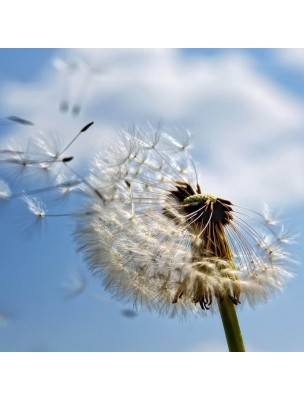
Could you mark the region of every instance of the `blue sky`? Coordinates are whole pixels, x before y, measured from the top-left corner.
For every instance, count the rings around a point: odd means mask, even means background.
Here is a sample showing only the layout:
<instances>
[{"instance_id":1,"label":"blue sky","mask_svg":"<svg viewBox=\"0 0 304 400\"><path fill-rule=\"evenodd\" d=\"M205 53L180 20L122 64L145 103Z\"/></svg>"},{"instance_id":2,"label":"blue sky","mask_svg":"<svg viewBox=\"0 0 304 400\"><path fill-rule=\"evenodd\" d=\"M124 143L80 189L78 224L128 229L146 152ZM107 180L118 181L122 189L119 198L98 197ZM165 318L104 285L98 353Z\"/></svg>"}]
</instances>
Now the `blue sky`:
<instances>
[{"instance_id":1,"label":"blue sky","mask_svg":"<svg viewBox=\"0 0 304 400\"><path fill-rule=\"evenodd\" d=\"M111 51L83 50L12 49L0 51L0 116L15 115L35 121L39 127L51 134L57 132L65 143L88 121L95 121L88 138L77 141L73 149L76 170L85 171L96 149L102 151L120 126L162 120L168 127L185 126L190 128L194 136L193 154L200 167L201 183L210 191L218 193L243 205L260 210L264 201L281 210L281 218L287 226L303 234L303 155L304 52L295 50L197 49L151 51L115 50ZM131 305L117 303L104 291L99 281L88 272L71 239L72 222L63 218L48 220L38 230L22 202L17 199L9 204L2 202L0 212L1 257L0 276L0 350L5 351L208 351L227 350L219 315L175 320L140 311L131 319L121 313ZM239 317L248 349L254 351L304 351L304 321L302 309L303 299L303 235L292 250L300 264L293 266L297 276L288 284L283 293L252 310L247 304L239 310ZM36 129L3 124L0 128L0 148L13 140L24 144ZM0 179L8 180L15 191L46 182L20 178L1 166ZM68 299L63 288L72 278L86 283L84 292ZM62 113L59 109L63 99L69 103L69 112ZM75 104L81 104L80 115L73 115L71 110ZM77 207L77 198L63 207ZM47 194L43 200L50 202Z\"/></svg>"}]
</instances>

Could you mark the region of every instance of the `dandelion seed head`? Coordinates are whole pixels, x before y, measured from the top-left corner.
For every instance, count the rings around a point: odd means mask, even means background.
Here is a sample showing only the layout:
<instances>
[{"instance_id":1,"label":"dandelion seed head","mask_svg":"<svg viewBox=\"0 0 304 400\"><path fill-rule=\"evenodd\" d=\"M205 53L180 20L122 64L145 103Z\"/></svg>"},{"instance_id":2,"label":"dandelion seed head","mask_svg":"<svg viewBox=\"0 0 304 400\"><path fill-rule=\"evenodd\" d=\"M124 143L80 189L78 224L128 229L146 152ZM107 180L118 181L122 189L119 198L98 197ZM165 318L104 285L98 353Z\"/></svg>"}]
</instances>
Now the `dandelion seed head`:
<instances>
[{"instance_id":1,"label":"dandelion seed head","mask_svg":"<svg viewBox=\"0 0 304 400\"><path fill-rule=\"evenodd\" d=\"M274 291L281 291L291 274L286 266L290 260L289 255L281 246L287 242L283 232L276 234L272 228L266 227L274 221L268 208L265 217L239 208L230 201L204 191L199 184L197 171L188 149L190 144L190 134L186 135L188 139L182 142L159 129L153 130L151 125L147 132L134 127L132 132L122 131L120 140L107 150L105 156L98 155L93 163L85 190L90 200L84 205L85 212L78 215L75 236L79 248L93 272L101 276L105 286L116 298L130 303L135 307L143 307L173 316L212 309L216 303L228 297L235 305L246 300L253 305L270 297ZM267 233L259 233L257 225L264 226Z\"/></svg>"}]
</instances>

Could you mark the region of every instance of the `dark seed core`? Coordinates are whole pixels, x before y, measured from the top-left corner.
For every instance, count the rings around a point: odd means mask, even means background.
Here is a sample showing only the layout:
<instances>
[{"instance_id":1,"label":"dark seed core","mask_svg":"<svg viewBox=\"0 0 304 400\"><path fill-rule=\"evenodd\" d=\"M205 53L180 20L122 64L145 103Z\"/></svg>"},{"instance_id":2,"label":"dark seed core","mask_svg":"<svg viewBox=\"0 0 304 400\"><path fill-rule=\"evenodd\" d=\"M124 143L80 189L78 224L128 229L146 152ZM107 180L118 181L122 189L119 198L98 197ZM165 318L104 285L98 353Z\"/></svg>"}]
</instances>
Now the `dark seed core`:
<instances>
[{"instance_id":1,"label":"dark seed core","mask_svg":"<svg viewBox=\"0 0 304 400\"><path fill-rule=\"evenodd\" d=\"M231 202L210 194L201 194L199 186L196 192L191 185L181 182L177 182L176 187L175 185L176 190L172 190L170 196L174 198L176 201L184 206L184 213L187 215L192 216L192 220L198 223L203 222L204 224L209 222L220 223L224 225L228 224L233 219L232 212L233 211Z\"/></svg>"}]
</instances>

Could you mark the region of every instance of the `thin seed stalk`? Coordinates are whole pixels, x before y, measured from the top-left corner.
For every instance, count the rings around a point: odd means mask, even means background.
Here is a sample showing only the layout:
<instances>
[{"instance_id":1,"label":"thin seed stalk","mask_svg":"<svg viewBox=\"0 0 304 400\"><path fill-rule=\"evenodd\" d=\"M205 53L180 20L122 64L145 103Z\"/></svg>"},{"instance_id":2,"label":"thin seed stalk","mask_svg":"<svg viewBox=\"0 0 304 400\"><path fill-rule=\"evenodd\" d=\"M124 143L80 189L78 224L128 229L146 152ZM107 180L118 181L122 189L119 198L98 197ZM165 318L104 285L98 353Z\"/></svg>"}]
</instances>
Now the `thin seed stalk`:
<instances>
[{"instance_id":1,"label":"thin seed stalk","mask_svg":"<svg viewBox=\"0 0 304 400\"><path fill-rule=\"evenodd\" d=\"M233 259L233 255L225 230L225 225L228 225L232 219L230 212L232 210L229 205L222 209L214 210L214 204L216 201L216 197L208 195L210 210L210 216L206 222L206 226L202 232L200 224L192 224L193 233L203 238L203 246L198 253L196 248L192 246L193 262L200 261L200 257L209 256L211 255L219 259L230 261L230 267L236 269ZM237 304L239 301L240 288L238 286L236 276L229 276L229 272L227 272L227 277L234 281L233 288L233 293L231 293L231 288L227 287L227 293L221 293L218 297L218 304L228 346L230 352L246 352L234 303ZM211 218L215 212L214 219ZM190 196L186 199L192 199Z\"/></svg>"},{"instance_id":2,"label":"thin seed stalk","mask_svg":"<svg viewBox=\"0 0 304 400\"><path fill-rule=\"evenodd\" d=\"M233 303L230 298L226 298L220 302L218 302L219 306L219 309L224 329L228 346L230 352L245 352L245 346L243 340L241 331L235 307Z\"/></svg>"},{"instance_id":3,"label":"thin seed stalk","mask_svg":"<svg viewBox=\"0 0 304 400\"><path fill-rule=\"evenodd\" d=\"M223 325L228 346L230 352L244 352L246 351L243 339L242 334L237 315L235 306L230 297L226 297L218 302L219 309ZM221 255L227 259L231 260L232 264L235 268L233 261L233 255L228 241L225 233L224 229L220 229L218 233L220 233L219 237L222 244Z\"/></svg>"},{"instance_id":4,"label":"thin seed stalk","mask_svg":"<svg viewBox=\"0 0 304 400\"><path fill-rule=\"evenodd\" d=\"M225 333L228 346L230 352L246 352L245 347L234 303L229 296L223 296L225 297L218 300L218 304L221 317ZM208 250L218 257L231 261L231 265L235 268L233 260L233 256L228 239L227 238L223 224L218 224L214 230L209 230L207 238ZM237 280L234 276L230 278Z\"/></svg>"}]
</instances>

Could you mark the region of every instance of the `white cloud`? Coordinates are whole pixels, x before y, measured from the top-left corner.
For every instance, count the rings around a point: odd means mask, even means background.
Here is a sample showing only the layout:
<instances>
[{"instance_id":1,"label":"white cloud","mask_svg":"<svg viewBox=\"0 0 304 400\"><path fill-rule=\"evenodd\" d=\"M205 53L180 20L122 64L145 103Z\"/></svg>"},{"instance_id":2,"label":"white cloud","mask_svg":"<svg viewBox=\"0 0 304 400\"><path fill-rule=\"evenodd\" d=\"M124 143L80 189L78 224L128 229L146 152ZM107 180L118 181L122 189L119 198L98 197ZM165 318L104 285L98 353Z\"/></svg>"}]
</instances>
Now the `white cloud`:
<instances>
[{"instance_id":1,"label":"white cloud","mask_svg":"<svg viewBox=\"0 0 304 400\"><path fill-rule=\"evenodd\" d=\"M276 52L278 61L282 63L291 68L304 71L304 49L300 48L288 48L286 49L278 49Z\"/></svg>"},{"instance_id":2,"label":"white cloud","mask_svg":"<svg viewBox=\"0 0 304 400\"><path fill-rule=\"evenodd\" d=\"M194 153L196 158L200 158L202 186L208 191L220 192L223 197L231 196L236 202L251 202L298 203L304 200L304 190L302 179L304 153L301 133L304 127L303 105L257 70L253 60L240 52L231 52L211 57L185 58L176 50L125 50L75 50L63 51L58 55L69 62L66 74L51 68L35 82L27 85L8 84L2 92L2 108L9 114L15 114L37 121L43 127L57 127L66 142L87 122L93 119L96 124L86 136L79 139L73 148L73 154L91 158L92 152L103 148L105 139L113 136L116 129L123 124L141 123L147 119L156 123L161 118L167 126L188 126L194 134ZM71 107L79 101L83 102L83 110L78 118L72 118L70 114L60 114L58 109L61 99L67 99Z\"/></svg>"}]
</instances>

